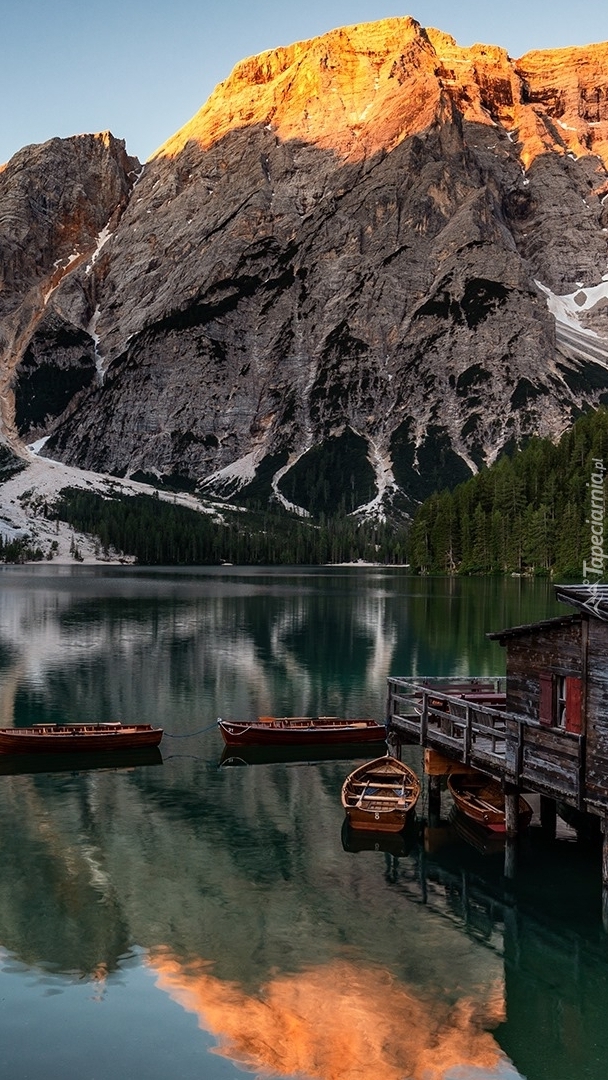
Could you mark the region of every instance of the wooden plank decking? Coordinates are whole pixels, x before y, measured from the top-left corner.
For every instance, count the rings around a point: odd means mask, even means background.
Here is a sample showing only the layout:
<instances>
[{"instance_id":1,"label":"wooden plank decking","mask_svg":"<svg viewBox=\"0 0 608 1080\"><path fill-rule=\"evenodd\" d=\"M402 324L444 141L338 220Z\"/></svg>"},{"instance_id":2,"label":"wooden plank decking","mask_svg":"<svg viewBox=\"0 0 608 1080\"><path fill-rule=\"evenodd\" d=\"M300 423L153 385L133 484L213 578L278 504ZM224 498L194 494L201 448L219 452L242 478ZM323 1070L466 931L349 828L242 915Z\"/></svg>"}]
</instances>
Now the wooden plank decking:
<instances>
[{"instance_id":1,"label":"wooden plank decking","mask_svg":"<svg viewBox=\"0 0 608 1080\"><path fill-rule=\"evenodd\" d=\"M412 678L391 677L388 681L387 731L403 741L416 742L468 767L479 769L515 787L538 792L582 808L586 805L584 737L555 727L547 728L530 717L508 711L499 705L505 698L505 679L501 677L460 679Z\"/></svg>"}]
</instances>

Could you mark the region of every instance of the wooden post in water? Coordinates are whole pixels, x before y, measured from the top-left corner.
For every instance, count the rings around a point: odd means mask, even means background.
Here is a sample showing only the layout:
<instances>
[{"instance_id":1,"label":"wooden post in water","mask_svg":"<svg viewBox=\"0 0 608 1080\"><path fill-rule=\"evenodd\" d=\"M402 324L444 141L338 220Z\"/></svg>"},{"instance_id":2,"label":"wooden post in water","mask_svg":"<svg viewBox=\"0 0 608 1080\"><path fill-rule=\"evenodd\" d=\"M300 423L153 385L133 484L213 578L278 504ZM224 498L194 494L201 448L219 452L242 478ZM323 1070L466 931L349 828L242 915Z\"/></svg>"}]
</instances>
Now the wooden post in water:
<instances>
[{"instance_id":1,"label":"wooden post in water","mask_svg":"<svg viewBox=\"0 0 608 1080\"><path fill-rule=\"evenodd\" d=\"M518 788L511 784L505 784L505 817L506 835L508 839L513 839L517 837L518 833L518 825L519 793Z\"/></svg>"},{"instance_id":2,"label":"wooden post in water","mask_svg":"<svg viewBox=\"0 0 608 1080\"><path fill-rule=\"evenodd\" d=\"M514 879L516 871L517 839L519 828L519 789L515 784L505 783L504 787L505 809L505 825L506 833L504 857L504 875L506 879Z\"/></svg>"},{"instance_id":3,"label":"wooden post in water","mask_svg":"<svg viewBox=\"0 0 608 1080\"><path fill-rule=\"evenodd\" d=\"M516 869L517 841L515 837L507 837L505 841L504 858L504 878L511 880L515 877Z\"/></svg>"},{"instance_id":4,"label":"wooden post in water","mask_svg":"<svg viewBox=\"0 0 608 1080\"><path fill-rule=\"evenodd\" d=\"M401 760L402 750L402 743L396 732L393 730L389 730L386 741L389 754L399 760Z\"/></svg>"},{"instance_id":5,"label":"wooden post in water","mask_svg":"<svg viewBox=\"0 0 608 1080\"><path fill-rule=\"evenodd\" d=\"M556 833L556 823L557 813L555 800L541 794L540 799L540 817L542 832L550 839L555 839Z\"/></svg>"},{"instance_id":6,"label":"wooden post in water","mask_svg":"<svg viewBox=\"0 0 608 1080\"><path fill-rule=\"evenodd\" d=\"M423 692L422 709L420 729L420 745L425 746L428 726L428 696L425 689Z\"/></svg>"},{"instance_id":7,"label":"wooden post in water","mask_svg":"<svg viewBox=\"0 0 608 1080\"><path fill-rule=\"evenodd\" d=\"M439 827L441 816L441 777L438 775L430 775L428 778L428 798L429 820L429 825L433 828Z\"/></svg>"}]
</instances>

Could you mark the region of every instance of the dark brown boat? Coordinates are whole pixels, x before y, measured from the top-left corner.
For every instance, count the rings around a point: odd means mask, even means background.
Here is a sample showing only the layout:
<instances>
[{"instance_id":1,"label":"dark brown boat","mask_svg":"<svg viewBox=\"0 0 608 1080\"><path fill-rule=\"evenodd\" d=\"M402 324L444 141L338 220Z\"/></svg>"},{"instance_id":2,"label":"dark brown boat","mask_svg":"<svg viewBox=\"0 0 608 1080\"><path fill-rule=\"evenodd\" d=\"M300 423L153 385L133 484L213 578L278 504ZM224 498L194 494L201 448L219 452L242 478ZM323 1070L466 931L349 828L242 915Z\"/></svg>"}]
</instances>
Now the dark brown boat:
<instances>
[{"instance_id":1,"label":"dark brown boat","mask_svg":"<svg viewBox=\"0 0 608 1080\"><path fill-rule=\"evenodd\" d=\"M500 784L495 780L481 773L467 774L453 773L448 776L447 784L457 809L472 821L496 833L506 833L505 810L505 798ZM519 795L518 824L520 829L526 828L530 823L533 811L531 806L523 797Z\"/></svg>"},{"instance_id":2,"label":"dark brown boat","mask_svg":"<svg viewBox=\"0 0 608 1080\"><path fill-rule=\"evenodd\" d=\"M380 832L399 832L405 827L408 815L419 798L421 787L417 776L408 766L397 759L388 755L365 763L354 770L345 780L342 789L342 803L351 828Z\"/></svg>"},{"instance_id":3,"label":"dark brown boat","mask_svg":"<svg viewBox=\"0 0 608 1080\"><path fill-rule=\"evenodd\" d=\"M163 729L146 724L124 724L117 722L81 724L42 724L21 728L0 728L0 754L19 754L90 753L131 750L158 746L163 736Z\"/></svg>"},{"instance_id":4,"label":"dark brown boat","mask_svg":"<svg viewBox=\"0 0 608 1080\"><path fill-rule=\"evenodd\" d=\"M230 721L218 718L218 726L226 744L231 747L247 745L265 746L328 745L371 743L385 742L386 730L384 725L372 719L344 719L327 716L320 717L259 717L254 721Z\"/></svg>"}]
</instances>

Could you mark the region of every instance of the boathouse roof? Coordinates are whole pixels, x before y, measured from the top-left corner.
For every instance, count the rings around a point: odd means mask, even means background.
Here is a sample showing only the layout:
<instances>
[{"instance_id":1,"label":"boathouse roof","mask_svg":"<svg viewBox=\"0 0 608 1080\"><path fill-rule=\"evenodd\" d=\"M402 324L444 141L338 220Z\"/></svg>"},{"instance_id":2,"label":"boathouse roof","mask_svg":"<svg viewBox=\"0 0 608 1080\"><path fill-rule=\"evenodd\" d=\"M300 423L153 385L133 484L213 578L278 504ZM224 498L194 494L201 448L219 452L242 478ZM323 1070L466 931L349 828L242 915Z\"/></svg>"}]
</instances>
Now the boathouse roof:
<instances>
[{"instance_id":1,"label":"boathouse roof","mask_svg":"<svg viewBox=\"0 0 608 1080\"><path fill-rule=\"evenodd\" d=\"M504 640L533 632L537 632L547 628L554 628L579 622L581 618L581 614L570 614L508 628L498 631L487 633L486 638L493 640L497 640L502 643Z\"/></svg>"},{"instance_id":2,"label":"boathouse roof","mask_svg":"<svg viewBox=\"0 0 608 1080\"><path fill-rule=\"evenodd\" d=\"M608 621L608 585L576 585L568 586L556 585L555 590L557 599L573 606L582 613L595 617L603 621Z\"/></svg>"},{"instance_id":3,"label":"boathouse roof","mask_svg":"<svg viewBox=\"0 0 608 1080\"><path fill-rule=\"evenodd\" d=\"M506 639L549 628L555 628L559 626L579 621L582 615L589 616L608 622L608 585L573 585L569 586L555 585L556 599L577 608L575 614L559 616L486 634L489 639L502 642Z\"/></svg>"}]
</instances>

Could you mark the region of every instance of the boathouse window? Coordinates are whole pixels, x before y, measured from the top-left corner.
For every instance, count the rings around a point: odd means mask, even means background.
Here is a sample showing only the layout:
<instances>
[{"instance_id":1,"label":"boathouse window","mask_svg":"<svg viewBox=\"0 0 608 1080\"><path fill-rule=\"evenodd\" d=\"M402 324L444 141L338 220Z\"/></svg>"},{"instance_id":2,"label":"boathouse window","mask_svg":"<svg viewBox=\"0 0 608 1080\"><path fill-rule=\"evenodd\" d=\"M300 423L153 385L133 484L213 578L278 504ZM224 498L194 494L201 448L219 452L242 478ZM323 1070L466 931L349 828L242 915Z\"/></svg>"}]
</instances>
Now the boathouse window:
<instances>
[{"instance_id":1,"label":"boathouse window","mask_svg":"<svg viewBox=\"0 0 608 1080\"><path fill-rule=\"evenodd\" d=\"M557 695L556 708L556 716L555 721L557 726L566 730L567 722L567 680L565 676L557 676L556 683L556 691Z\"/></svg>"},{"instance_id":2,"label":"boathouse window","mask_svg":"<svg viewBox=\"0 0 608 1080\"><path fill-rule=\"evenodd\" d=\"M582 682L580 677L549 673L540 673L540 680L539 721L546 726L555 726L575 734L580 734L582 730Z\"/></svg>"}]
</instances>

